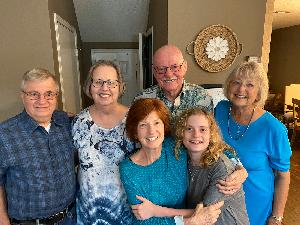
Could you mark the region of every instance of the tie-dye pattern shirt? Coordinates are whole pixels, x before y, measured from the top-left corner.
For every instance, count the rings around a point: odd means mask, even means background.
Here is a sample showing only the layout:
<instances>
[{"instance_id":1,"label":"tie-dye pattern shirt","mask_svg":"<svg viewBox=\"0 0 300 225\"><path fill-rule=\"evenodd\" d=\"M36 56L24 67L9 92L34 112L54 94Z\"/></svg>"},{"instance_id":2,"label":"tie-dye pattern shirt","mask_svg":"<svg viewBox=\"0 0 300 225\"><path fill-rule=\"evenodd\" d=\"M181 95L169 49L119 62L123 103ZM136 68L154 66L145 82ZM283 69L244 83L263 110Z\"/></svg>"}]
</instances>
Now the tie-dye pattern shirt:
<instances>
[{"instance_id":1,"label":"tie-dye pattern shirt","mask_svg":"<svg viewBox=\"0 0 300 225\"><path fill-rule=\"evenodd\" d=\"M94 123L87 108L75 117L72 130L74 143L79 153L79 168L78 177L79 189L77 195L77 225L111 224L126 225L132 224L132 215L131 210L127 202L126 194L120 181L118 165L135 147L126 137L125 130L125 119L115 127L110 129L101 128Z\"/></svg>"}]
</instances>

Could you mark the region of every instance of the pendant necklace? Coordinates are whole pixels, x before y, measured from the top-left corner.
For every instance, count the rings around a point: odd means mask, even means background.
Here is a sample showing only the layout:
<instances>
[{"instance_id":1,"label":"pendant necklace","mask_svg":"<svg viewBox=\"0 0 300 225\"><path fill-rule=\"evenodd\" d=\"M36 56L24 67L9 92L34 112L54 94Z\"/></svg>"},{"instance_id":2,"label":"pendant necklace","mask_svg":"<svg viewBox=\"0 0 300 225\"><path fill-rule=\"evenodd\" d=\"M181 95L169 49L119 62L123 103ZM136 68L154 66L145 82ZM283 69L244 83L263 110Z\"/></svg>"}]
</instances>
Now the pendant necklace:
<instances>
[{"instance_id":1,"label":"pendant necklace","mask_svg":"<svg viewBox=\"0 0 300 225\"><path fill-rule=\"evenodd\" d=\"M196 167L191 165L191 163L190 161L189 163L190 165L188 165L188 172L190 179L191 182L194 182L195 181L195 177L198 172Z\"/></svg>"},{"instance_id":2,"label":"pendant necklace","mask_svg":"<svg viewBox=\"0 0 300 225\"><path fill-rule=\"evenodd\" d=\"M230 123L231 113L232 107L230 107L228 115L228 124L227 122L228 133L231 139L236 140L236 141L242 138L245 134L249 128L251 122L253 118L253 116L255 112L256 107L254 107L252 112L251 117L244 131L245 132L241 132L240 127L241 127L238 123L237 125L238 129L237 127L237 132L235 133L237 133L236 137L233 137L230 131Z\"/></svg>"}]
</instances>

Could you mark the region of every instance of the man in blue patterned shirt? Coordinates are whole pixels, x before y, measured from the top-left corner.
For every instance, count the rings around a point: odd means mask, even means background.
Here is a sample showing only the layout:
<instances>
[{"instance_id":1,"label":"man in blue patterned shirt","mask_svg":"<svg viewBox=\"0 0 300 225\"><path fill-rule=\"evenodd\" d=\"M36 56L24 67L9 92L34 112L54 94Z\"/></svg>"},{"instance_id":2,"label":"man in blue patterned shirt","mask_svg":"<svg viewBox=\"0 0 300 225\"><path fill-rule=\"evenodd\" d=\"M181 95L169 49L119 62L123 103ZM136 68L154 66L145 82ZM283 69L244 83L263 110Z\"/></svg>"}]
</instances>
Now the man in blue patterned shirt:
<instances>
[{"instance_id":1,"label":"man in blue patterned shirt","mask_svg":"<svg viewBox=\"0 0 300 225\"><path fill-rule=\"evenodd\" d=\"M158 84L146 89L141 93L137 95L135 99L142 98L157 98L163 101L168 108L171 114L171 124L174 124L175 118L181 114L185 109L199 107L209 111L213 111L213 104L212 97L208 95L207 91L199 85L189 83L184 80L184 77L187 71L187 61L183 57L182 53L176 46L170 45L165 45L157 50L154 55L153 60L153 68L154 76Z\"/></svg>"},{"instance_id":2,"label":"man in blue patterned shirt","mask_svg":"<svg viewBox=\"0 0 300 225\"><path fill-rule=\"evenodd\" d=\"M19 224L50 224L71 225L76 224L75 201L74 203L76 186L74 166L74 148L72 142L70 121L66 113L55 110L57 105L57 98L59 91L59 86L55 76L48 71L43 69L34 69L25 73L21 85L21 96L24 106L24 111L14 117L7 120L0 124L0 225Z\"/></svg>"}]
</instances>

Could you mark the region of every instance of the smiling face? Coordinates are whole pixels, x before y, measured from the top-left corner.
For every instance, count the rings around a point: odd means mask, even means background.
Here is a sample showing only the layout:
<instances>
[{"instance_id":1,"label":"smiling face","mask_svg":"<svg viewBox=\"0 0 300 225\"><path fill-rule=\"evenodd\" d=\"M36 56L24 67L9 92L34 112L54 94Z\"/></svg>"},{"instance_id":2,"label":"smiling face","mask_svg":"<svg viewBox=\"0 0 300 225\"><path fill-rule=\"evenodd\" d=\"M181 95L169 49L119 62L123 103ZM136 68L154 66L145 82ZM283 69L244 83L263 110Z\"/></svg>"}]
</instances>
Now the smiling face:
<instances>
[{"instance_id":1,"label":"smiling face","mask_svg":"<svg viewBox=\"0 0 300 225\"><path fill-rule=\"evenodd\" d=\"M30 116L38 123L42 126L46 126L50 123L52 115L57 105L57 97L54 95L53 99L47 100L44 95L46 93L57 93L57 87L55 82L52 78L48 78L44 80L36 80L26 81L24 84L23 93L22 91L21 96L24 106L25 110L28 114ZM40 94L40 98L36 100L32 100L32 98L27 94L34 92Z\"/></svg>"},{"instance_id":2,"label":"smiling face","mask_svg":"<svg viewBox=\"0 0 300 225\"><path fill-rule=\"evenodd\" d=\"M157 81L159 86L163 89L167 97L174 99L178 96L182 88L184 75L186 74L187 68L187 63L183 58L182 54L179 49L174 46L165 46L156 51L154 58L154 63L153 67L154 75Z\"/></svg>"},{"instance_id":3,"label":"smiling face","mask_svg":"<svg viewBox=\"0 0 300 225\"><path fill-rule=\"evenodd\" d=\"M159 118L158 114L154 111L151 112L151 113L138 123L137 128L137 138L142 146L143 149L147 151L152 151L161 150L162 146L162 143L164 139L164 125L163 121Z\"/></svg>"},{"instance_id":4,"label":"smiling face","mask_svg":"<svg viewBox=\"0 0 300 225\"><path fill-rule=\"evenodd\" d=\"M93 99L95 104L102 105L104 106L117 103L120 93L120 85L119 83L115 84L117 85L112 87L108 84L109 80L113 82L118 81L118 76L116 71L113 67L109 66L100 66L95 69L94 69L92 77L93 81L91 85L90 86L90 93ZM107 81L105 82L102 84L103 81Z\"/></svg>"},{"instance_id":5,"label":"smiling face","mask_svg":"<svg viewBox=\"0 0 300 225\"><path fill-rule=\"evenodd\" d=\"M239 107L245 107L254 106L256 101L258 97L259 91L257 83L254 80L245 78L237 78L232 80L229 84L228 95L229 100L233 103L234 106Z\"/></svg>"},{"instance_id":6,"label":"smiling face","mask_svg":"<svg viewBox=\"0 0 300 225\"><path fill-rule=\"evenodd\" d=\"M198 158L200 158L202 154L202 153L206 151L208 147L210 139L210 129L209 122L205 115L199 114L194 114L196 115L191 115L187 120L185 129L183 133L183 143L184 145L187 149L189 154L198 155Z\"/></svg>"}]
</instances>

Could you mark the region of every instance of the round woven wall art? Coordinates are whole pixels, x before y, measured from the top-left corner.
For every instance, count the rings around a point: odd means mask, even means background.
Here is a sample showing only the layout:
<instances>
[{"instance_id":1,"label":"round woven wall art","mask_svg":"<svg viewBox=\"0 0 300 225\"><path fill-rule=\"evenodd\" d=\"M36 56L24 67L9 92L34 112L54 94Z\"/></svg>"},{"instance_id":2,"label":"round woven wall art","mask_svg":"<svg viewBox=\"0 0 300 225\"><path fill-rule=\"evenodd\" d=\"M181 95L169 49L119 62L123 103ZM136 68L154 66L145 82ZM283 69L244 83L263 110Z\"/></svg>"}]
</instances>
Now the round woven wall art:
<instances>
[{"instance_id":1,"label":"round woven wall art","mask_svg":"<svg viewBox=\"0 0 300 225\"><path fill-rule=\"evenodd\" d=\"M197 37L196 40L189 43L186 48L187 53L194 56L196 61L201 68L209 72L219 72L224 70L230 66L234 61L237 56L241 53L242 49L242 45L238 41L235 33L228 27L224 25L211 25L200 32ZM190 49L191 44L194 44L193 52L190 52L189 47Z\"/></svg>"}]
</instances>

